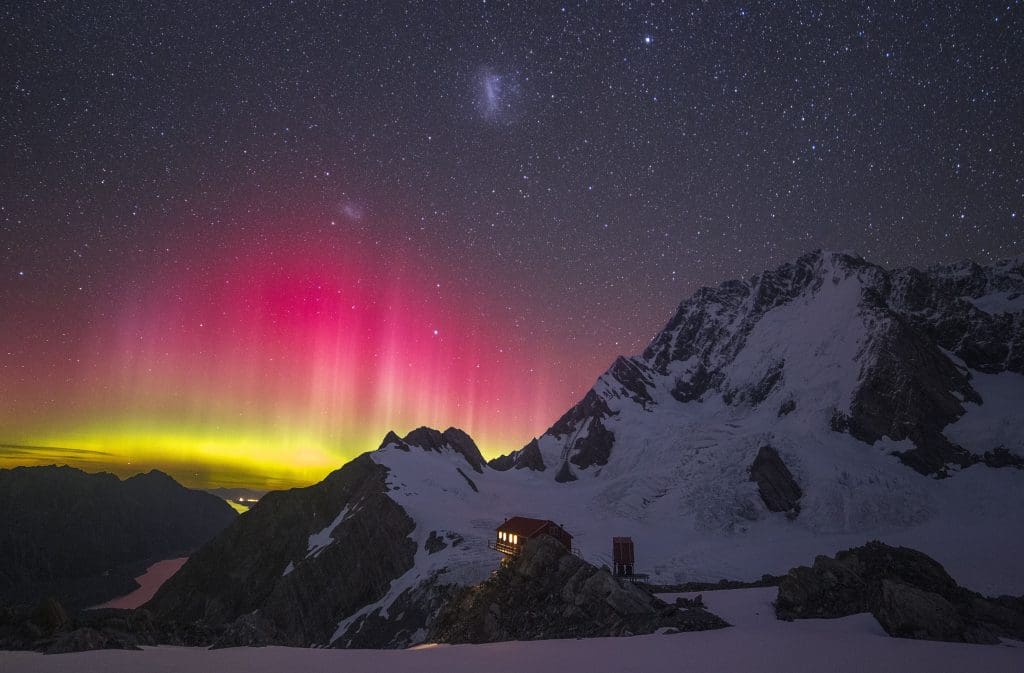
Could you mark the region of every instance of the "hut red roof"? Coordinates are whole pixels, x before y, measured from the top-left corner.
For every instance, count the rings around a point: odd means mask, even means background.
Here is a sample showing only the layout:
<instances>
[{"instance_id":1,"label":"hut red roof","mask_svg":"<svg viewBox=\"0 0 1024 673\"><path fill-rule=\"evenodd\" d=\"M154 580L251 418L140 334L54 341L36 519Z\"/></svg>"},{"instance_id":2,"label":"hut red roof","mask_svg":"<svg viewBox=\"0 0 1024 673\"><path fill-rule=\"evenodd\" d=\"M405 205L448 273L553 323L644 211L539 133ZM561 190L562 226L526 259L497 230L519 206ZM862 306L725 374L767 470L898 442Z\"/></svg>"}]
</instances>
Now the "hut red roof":
<instances>
[{"instance_id":1,"label":"hut red roof","mask_svg":"<svg viewBox=\"0 0 1024 673\"><path fill-rule=\"evenodd\" d=\"M559 525L549 520L535 519L517 516L505 520L497 529L496 549L507 554L514 554L520 551L525 541L545 534L555 538L569 550L572 550L572 536ZM515 542L502 538L502 533L506 533L516 536Z\"/></svg>"},{"instance_id":2,"label":"hut red roof","mask_svg":"<svg viewBox=\"0 0 1024 673\"><path fill-rule=\"evenodd\" d=\"M549 520L543 520L517 516L508 519L495 529L513 533L524 538L529 538L540 533L545 528L550 525L556 526L559 525Z\"/></svg>"}]
</instances>

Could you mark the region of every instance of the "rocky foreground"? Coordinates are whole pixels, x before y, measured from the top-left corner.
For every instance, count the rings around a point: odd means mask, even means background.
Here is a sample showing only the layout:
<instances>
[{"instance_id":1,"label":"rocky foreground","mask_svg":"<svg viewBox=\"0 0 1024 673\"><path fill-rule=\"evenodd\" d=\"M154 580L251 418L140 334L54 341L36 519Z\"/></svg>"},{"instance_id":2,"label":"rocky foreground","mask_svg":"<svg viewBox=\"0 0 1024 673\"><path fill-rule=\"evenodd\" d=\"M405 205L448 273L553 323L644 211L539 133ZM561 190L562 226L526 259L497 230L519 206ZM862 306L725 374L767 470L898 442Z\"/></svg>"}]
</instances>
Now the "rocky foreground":
<instances>
[{"instance_id":1,"label":"rocky foreground","mask_svg":"<svg viewBox=\"0 0 1024 673\"><path fill-rule=\"evenodd\" d=\"M450 594L430 622L427 642L454 644L666 634L722 629L732 625L706 609L699 597L666 603L642 587L614 578L606 568L598 568L571 554L555 540L545 537L530 541L521 555L501 564L485 582ZM811 567L797 566L781 579L773 608L779 621L840 618L870 613L887 635L902 638L996 645L1003 637L1024 642L1024 597L989 598L960 587L937 562L919 551L874 542L838 553L834 558L819 556ZM166 645L219 648L281 645L281 633L260 613L251 613L230 623L176 622L144 610L92 610L69 612L51 598L36 608L0 608L0 649L37 651L51 654L103 649L136 650L146 646ZM342 641L334 646L367 648L365 641ZM753 591L773 591L770 586Z\"/></svg>"},{"instance_id":2,"label":"rocky foreground","mask_svg":"<svg viewBox=\"0 0 1024 673\"><path fill-rule=\"evenodd\" d=\"M481 643L516 640L637 635L664 629L668 632L696 631L729 627L724 620L696 605L680 606L667 604L630 582L617 580L607 569L600 569L571 554L553 538L543 536L529 542L521 555L504 565L482 584L465 590L452 600L437 619L429 640L446 643Z\"/></svg>"},{"instance_id":3,"label":"rocky foreground","mask_svg":"<svg viewBox=\"0 0 1024 673\"><path fill-rule=\"evenodd\" d=\"M819 618L838 618L860 613L871 613L889 635L897 637L971 643L994 644L1005 638L1024 640L1024 597L1008 597L988 598L959 586L940 564L917 550L871 542L864 546L839 552L834 558L818 556L811 567L800 566L792 569L781 581L774 611L780 619Z\"/></svg>"},{"instance_id":4,"label":"rocky foreground","mask_svg":"<svg viewBox=\"0 0 1024 673\"><path fill-rule=\"evenodd\" d=\"M561 544L546 536L530 542L522 554L500 567L488 580L455 596L441 610L427 639L435 643L478 643L502 641L637 635L661 631L668 633L717 629L729 626L725 621L695 604L668 605L638 586L614 578L607 569L596 567L569 553ZM136 649L159 644L214 647L282 645L283 636L267 618L253 612L228 624L198 620L186 624L157 616L147 610L95 610L69 615L57 601L47 600L35 610L0 610L0 649L30 649L53 654L98 649ZM365 647L360 640L350 644Z\"/></svg>"},{"instance_id":5,"label":"rocky foreground","mask_svg":"<svg viewBox=\"0 0 1024 673\"><path fill-rule=\"evenodd\" d=\"M286 670L307 673L423 673L427 671L466 673L500 670L528 671L532 673L621 673L626 670L647 673L734 673L741 670L763 673L827 672L832 673L894 672L905 673L1020 673L1024 668L1024 646L1008 641L1002 646L983 646L888 637L869 614L836 619L783 621L776 618L771 605L778 590L770 587L706 592L703 597L710 609L734 626L728 628L670 635L652 634L626 638L558 639L389 650L267 647L211 650L183 647L146 648L142 651L109 650L49 656L33 652L0 652L0 669L6 673L53 673L171 671L186 673L279 673Z\"/></svg>"}]
</instances>

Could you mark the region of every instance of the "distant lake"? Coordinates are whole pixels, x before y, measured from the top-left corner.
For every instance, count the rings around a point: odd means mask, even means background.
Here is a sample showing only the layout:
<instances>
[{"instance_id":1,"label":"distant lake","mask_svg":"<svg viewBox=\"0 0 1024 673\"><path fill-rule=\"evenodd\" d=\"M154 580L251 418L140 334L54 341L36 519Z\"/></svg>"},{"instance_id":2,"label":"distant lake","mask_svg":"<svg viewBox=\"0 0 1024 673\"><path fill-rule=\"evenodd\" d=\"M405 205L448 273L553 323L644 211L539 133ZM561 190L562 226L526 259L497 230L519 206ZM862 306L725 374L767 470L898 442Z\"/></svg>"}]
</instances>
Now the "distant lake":
<instances>
[{"instance_id":1,"label":"distant lake","mask_svg":"<svg viewBox=\"0 0 1024 673\"><path fill-rule=\"evenodd\" d=\"M91 609L106 608L134 609L141 606L150 600L155 594L159 587L178 571L189 557L183 557L159 561L150 566L145 573L134 579L141 585L138 589L130 593L94 607Z\"/></svg>"}]
</instances>

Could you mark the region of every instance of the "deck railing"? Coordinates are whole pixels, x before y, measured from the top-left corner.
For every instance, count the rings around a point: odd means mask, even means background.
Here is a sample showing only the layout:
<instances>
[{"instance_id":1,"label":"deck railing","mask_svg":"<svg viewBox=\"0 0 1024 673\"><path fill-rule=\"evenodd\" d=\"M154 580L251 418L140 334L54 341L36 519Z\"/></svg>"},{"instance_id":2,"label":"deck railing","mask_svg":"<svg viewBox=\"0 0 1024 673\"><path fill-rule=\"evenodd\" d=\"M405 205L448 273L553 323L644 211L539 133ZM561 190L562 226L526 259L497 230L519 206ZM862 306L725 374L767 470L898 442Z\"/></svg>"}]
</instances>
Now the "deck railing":
<instances>
[{"instance_id":1,"label":"deck railing","mask_svg":"<svg viewBox=\"0 0 1024 673\"><path fill-rule=\"evenodd\" d=\"M522 550L522 545L514 544L506 541L498 540L493 540L488 544L488 548L509 555L516 555Z\"/></svg>"},{"instance_id":2,"label":"deck railing","mask_svg":"<svg viewBox=\"0 0 1024 673\"><path fill-rule=\"evenodd\" d=\"M508 541L496 540L491 540L487 545L489 549L509 555L517 555L523 550L523 543L514 544ZM573 546L569 548L570 553L584 560L586 560L577 547Z\"/></svg>"}]
</instances>

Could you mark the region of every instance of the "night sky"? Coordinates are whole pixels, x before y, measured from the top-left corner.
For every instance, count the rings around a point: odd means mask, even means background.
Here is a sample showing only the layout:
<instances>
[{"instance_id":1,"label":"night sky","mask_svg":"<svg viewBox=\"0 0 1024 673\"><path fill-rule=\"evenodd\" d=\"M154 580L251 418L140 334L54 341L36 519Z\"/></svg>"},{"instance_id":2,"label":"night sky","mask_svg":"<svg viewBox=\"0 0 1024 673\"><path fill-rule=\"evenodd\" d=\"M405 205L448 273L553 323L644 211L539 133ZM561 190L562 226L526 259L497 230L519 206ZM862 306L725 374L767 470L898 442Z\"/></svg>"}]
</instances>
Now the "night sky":
<instances>
[{"instance_id":1,"label":"night sky","mask_svg":"<svg viewBox=\"0 0 1024 673\"><path fill-rule=\"evenodd\" d=\"M61 462L128 473L159 466L190 484L277 486L311 482L361 451L374 448L388 429L461 426L492 456L524 445L576 401L617 354L637 353L695 288L758 272L815 248L850 249L886 266L923 265L966 258L983 262L1024 253L1024 9L1020 2L766 3L394 3L381 7L323 2L104 3L96 2L5 3L0 9L0 444L0 465Z\"/></svg>"}]
</instances>

